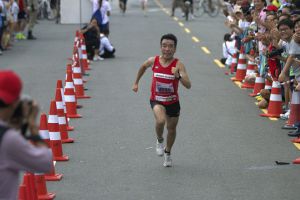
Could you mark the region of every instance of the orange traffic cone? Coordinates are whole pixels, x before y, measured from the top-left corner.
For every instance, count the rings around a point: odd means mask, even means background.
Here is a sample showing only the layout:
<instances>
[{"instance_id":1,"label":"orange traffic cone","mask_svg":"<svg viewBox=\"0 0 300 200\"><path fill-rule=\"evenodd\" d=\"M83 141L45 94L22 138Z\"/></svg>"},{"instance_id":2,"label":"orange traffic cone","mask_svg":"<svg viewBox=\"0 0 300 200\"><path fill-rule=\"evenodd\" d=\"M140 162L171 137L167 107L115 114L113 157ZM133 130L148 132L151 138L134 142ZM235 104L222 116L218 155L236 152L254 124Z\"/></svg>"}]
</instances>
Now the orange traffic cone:
<instances>
[{"instance_id":1,"label":"orange traffic cone","mask_svg":"<svg viewBox=\"0 0 300 200\"><path fill-rule=\"evenodd\" d=\"M289 117L287 123L281 128L286 129L294 129L294 124L297 124L295 123L300 122L300 92L298 91L293 91L292 96L290 107L290 112Z\"/></svg>"},{"instance_id":2,"label":"orange traffic cone","mask_svg":"<svg viewBox=\"0 0 300 200\"><path fill-rule=\"evenodd\" d=\"M66 118L67 130L69 131L73 131L74 129L74 127L69 125L68 118L66 116L67 112L66 114L66 106L64 96L64 91L63 87L62 80L57 80L57 84L56 88L60 89L63 102L64 112Z\"/></svg>"},{"instance_id":3,"label":"orange traffic cone","mask_svg":"<svg viewBox=\"0 0 300 200\"><path fill-rule=\"evenodd\" d=\"M43 140L47 145L50 149L50 139L48 129L47 121L47 117L45 113L42 113L40 117L39 135L40 135Z\"/></svg>"},{"instance_id":4,"label":"orange traffic cone","mask_svg":"<svg viewBox=\"0 0 300 200\"><path fill-rule=\"evenodd\" d=\"M282 103L281 88L281 84L277 81L273 81L272 87L269 104L268 108L268 112L265 114L260 114L260 116L267 117L275 117L279 118L281 113L282 113Z\"/></svg>"},{"instance_id":5,"label":"orange traffic cone","mask_svg":"<svg viewBox=\"0 0 300 200\"><path fill-rule=\"evenodd\" d=\"M71 88L75 89L73 79L72 73L72 69L71 65L66 65L68 66L67 69L66 76L65 85L65 89L67 88ZM71 67L71 71L70 69Z\"/></svg>"},{"instance_id":6,"label":"orange traffic cone","mask_svg":"<svg viewBox=\"0 0 300 200\"><path fill-rule=\"evenodd\" d=\"M244 48L245 47L241 46L239 57L236 73L236 76L231 78L232 81L241 81L245 78L246 74L246 59L245 55Z\"/></svg>"},{"instance_id":7,"label":"orange traffic cone","mask_svg":"<svg viewBox=\"0 0 300 200\"><path fill-rule=\"evenodd\" d=\"M298 158L296 158L293 162L293 164L300 164L300 157Z\"/></svg>"},{"instance_id":8,"label":"orange traffic cone","mask_svg":"<svg viewBox=\"0 0 300 200\"><path fill-rule=\"evenodd\" d=\"M77 106L75 94L74 91L74 89L70 88L65 88L65 93L64 93L66 105L67 115L68 118L81 118L82 116L78 114L77 115L77 111L76 104Z\"/></svg>"},{"instance_id":9,"label":"orange traffic cone","mask_svg":"<svg viewBox=\"0 0 300 200\"><path fill-rule=\"evenodd\" d=\"M237 62L238 62L237 59L237 52L235 52L232 57L232 61L230 67L230 74L234 74L235 70L236 72Z\"/></svg>"},{"instance_id":10,"label":"orange traffic cone","mask_svg":"<svg viewBox=\"0 0 300 200\"><path fill-rule=\"evenodd\" d=\"M48 118L48 126L50 138L50 141L53 154L53 159L56 161L65 161L69 160L69 157L65 155L63 155L62 144L61 139L61 135L59 131L59 127L57 114L56 105L55 101L52 100L50 104L50 110Z\"/></svg>"},{"instance_id":11,"label":"orange traffic cone","mask_svg":"<svg viewBox=\"0 0 300 200\"><path fill-rule=\"evenodd\" d=\"M26 190L26 198L29 200L38 200L37 191L36 192L36 187L34 179L34 175L30 173L25 173L24 176L24 183Z\"/></svg>"},{"instance_id":12,"label":"orange traffic cone","mask_svg":"<svg viewBox=\"0 0 300 200\"><path fill-rule=\"evenodd\" d=\"M70 88L74 90L74 93L76 94L76 89L74 85L73 74L72 70L72 66L68 64L67 67L66 79L65 84L65 89L68 88ZM82 108L82 105L78 105L77 103L77 99L76 95L75 96L76 106L78 108Z\"/></svg>"},{"instance_id":13,"label":"orange traffic cone","mask_svg":"<svg viewBox=\"0 0 300 200\"><path fill-rule=\"evenodd\" d=\"M42 174L36 173L35 176L35 180L37 192L38 199L41 200L51 200L55 198L56 194L54 193L48 193L45 179L44 174Z\"/></svg>"},{"instance_id":14,"label":"orange traffic cone","mask_svg":"<svg viewBox=\"0 0 300 200\"><path fill-rule=\"evenodd\" d=\"M44 176L46 181L60 181L62 179L63 175L64 174L57 174L55 170L54 162L52 162L52 164L51 171Z\"/></svg>"},{"instance_id":15,"label":"orange traffic cone","mask_svg":"<svg viewBox=\"0 0 300 200\"><path fill-rule=\"evenodd\" d=\"M266 78L265 81L265 85L264 89L266 89L271 90L272 88L272 81Z\"/></svg>"},{"instance_id":16,"label":"orange traffic cone","mask_svg":"<svg viewBox=\"0 0 300 200\"><path fill-rule=\"evenodd\" d=\"M82 54L80 58L80 61L81 65L84 69L85 70L90 70L88 63L87 58L86 46L84 38L82 34L80 34L80 42L81 54Z\"/></svg>"},{"instance_id":17,"label":"orange traffic cone","mask_svg":"<svg viewBox=\"0 0 300 200\"><path fill-rule=\"evenodd\" d=\"M55 98L57 111L59 125L59 129L61 136L62 143L73 143L75 139L69 138L67 128L66 122L66 118L64 113L64 109L62 99L60 88L59 90L57 87L56 92Z\"/></svg>"},{"instance_id":18,"label":"orange traffic cone","mask_svg":"<svg viewBox=\"0 0 300 200\"><path fill-rule=\"evenodd\" d=\"M254 74L257 67L257 65L255 63L250 60L248 60L247 70L246 72L246 76L252 74ZM253 89L255 84L251 84L244 81L243 82L243 83L241 87L244 88ZM250 52L250 56L252 56L253 57L255 53L253 49Z\"/></svg>"},{"instance_id":19,"label":"orange traffic cone","mask_svg":"<svg viewBox=\"0 0 300 200\"><path fill-rule=\"evenodd\" d=\"M76 98L80 99L87 98L91 98L90 96L86 96L84 92L83 80L82 79L81 72L81 68L78 66L74 66L73 69L73 78L75 89Z\"/></svg>"},{"instance_id":20,"label":"orange traffic cone","mask_svg":"<svg viewBox=\"0 0 300 200\"><path fill-rule=\"evenodd\" d=\"M26 190L26 186L23 184L22 183L19 187L18 196L18 200L29 200L27 199Z\"/></svg>"},{"instance_id":21,"label":"orange traffic cone","mask_svg":"<svg viewBox=\"0 0 300 200\"><path fill-rule=\"evenodd\" d=\"M265 85L265 81L264 78L260 77L259 73L256 77L255 82L254 88L253 92L248 95L253 97L257 95L261 90L262 89L263 89Z\"/></svg>"}]
</instances>

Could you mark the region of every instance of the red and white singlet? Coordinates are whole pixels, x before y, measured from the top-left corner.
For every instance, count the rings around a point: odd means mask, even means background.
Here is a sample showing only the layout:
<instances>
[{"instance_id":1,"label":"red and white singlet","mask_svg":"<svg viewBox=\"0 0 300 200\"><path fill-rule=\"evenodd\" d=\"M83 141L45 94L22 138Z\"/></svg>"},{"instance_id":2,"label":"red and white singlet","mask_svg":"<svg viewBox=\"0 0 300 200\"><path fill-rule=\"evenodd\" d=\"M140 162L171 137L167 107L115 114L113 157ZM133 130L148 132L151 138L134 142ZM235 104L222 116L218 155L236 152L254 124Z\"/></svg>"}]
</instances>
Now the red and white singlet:
<instances>
[{"instance_id":1,"label":"red and white singlet","mask_svg":"<svg viewBox=\"0 0 300 200\"><path fill-rule=\"evenodd\" d=\"M178 86L179 80L175 78L175 76L172 72L172 68L174 67L175 69L178 59L175 58L169 65L165 67L160 64L159 60L159 56L156 56L155 59L152 69L153 73L152 78L151 95L150 100L155 101L157 101L164 105L167 105L172 104L178 101L179 101L178 92Z\"/></svg>"}]
</instances>

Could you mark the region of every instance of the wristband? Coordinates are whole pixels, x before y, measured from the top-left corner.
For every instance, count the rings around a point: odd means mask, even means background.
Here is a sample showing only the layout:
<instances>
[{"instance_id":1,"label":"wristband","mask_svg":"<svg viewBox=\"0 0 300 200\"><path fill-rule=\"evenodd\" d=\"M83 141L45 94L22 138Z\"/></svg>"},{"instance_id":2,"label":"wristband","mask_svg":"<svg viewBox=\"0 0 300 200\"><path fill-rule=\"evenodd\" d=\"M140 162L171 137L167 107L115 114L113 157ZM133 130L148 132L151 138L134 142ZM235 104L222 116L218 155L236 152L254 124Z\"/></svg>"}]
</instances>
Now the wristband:
<instances>
[{"instance_id":1,"label":"wristband","mask_svg":"<svg viewBox=\"0 0 300 200\"><path fill-rule=\"evenodd\" d=\"M182 77L180 73L178 78L175 79L180 80Z\"/></svg>"}]
</instances>

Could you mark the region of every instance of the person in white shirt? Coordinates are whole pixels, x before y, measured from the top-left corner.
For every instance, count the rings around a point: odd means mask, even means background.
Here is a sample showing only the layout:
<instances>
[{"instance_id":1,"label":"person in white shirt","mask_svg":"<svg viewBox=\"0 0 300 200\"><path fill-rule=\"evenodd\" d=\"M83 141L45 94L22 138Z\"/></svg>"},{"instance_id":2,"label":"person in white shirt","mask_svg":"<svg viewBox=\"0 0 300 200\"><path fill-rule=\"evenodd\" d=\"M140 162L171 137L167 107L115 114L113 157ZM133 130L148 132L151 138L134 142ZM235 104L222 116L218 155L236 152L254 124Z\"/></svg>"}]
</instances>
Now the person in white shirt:
<instances>
[{"instance_id":1,"label":"person in white shirt","mask_svg":"<svg viewBox=\"0 0 300 200\"><path fill-rule=\"evenodd\" d=\"M99 52L100 57L105 58L114 58L115 56L114 54L116 50L115 49L112 45L108 38L109 32L106 28L105 30L101 31L100 38L100 46L99 50L100 54Z\"/></svg>"},{"instance_id":2,"label":"person in white shirt","mask_svg":"<svg viewBox=\"0 0 300 200\"><path fill-rule=\"evenodd\" d=\"M109 18L111 10L111 6L108 0L101 0L99 1L100 9L102 16L102 23L100 29L103 30L107 29L109 32Z\"/></svg>"},{"instance_id":3,"label":"person in white shirt","mask_svg":"<svg viewBox=\"0 0 300 200\"><path fill-rule=\"evenodd\" d=\"M235 41L231 38L231 34L227 33L224 36L223 49L222 47L223 51L223 55L224 61L223 61L226 66L228 67L230 66L232 61L232 57L235 52Z\"/></svg>"},{"instance_id":4,"label":"person in white shirt","mask_svg":"<svg viewBox=\"0 0 300 200\"><path fill-rule=\"evenodd\" d=\"M92 4L92 11L94 14L96 10L99 9L99 0L90 0Z\"/></svg>"}]
</instances>

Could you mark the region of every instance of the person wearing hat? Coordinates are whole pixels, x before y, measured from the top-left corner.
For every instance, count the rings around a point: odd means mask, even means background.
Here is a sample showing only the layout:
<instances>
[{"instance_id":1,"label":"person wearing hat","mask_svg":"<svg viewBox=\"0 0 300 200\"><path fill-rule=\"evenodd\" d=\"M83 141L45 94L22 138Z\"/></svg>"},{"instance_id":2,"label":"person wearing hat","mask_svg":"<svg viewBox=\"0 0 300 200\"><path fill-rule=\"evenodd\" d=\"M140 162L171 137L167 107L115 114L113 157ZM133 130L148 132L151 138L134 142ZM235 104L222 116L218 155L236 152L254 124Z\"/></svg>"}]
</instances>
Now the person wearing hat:
<instances>
[{"instance_id":1,"label":"person wearing hat","mask_svg":"<svg viewBox=\"0 0 300 200\"><path fill-rule=\"evenodd\" d=\"M0 178L0 199L11 200L17 200L19 172L22 171L45 173L50 172L52 165L52 151L42 141L38 135L38 128L35 122L38 112L38 108L35 102L30 103L20 100L20 96L22 88L22 84L21 80L17 74L10 70L0 70ZM24 134L27 126L31 133L31 141L25 138Z\"/></svg>"},{"instance_id":2,"label":"person wearing hat","mask_svg":"<svg viewBox=\"0 0 300 200\"><path fill-rule=\"evenodd\" d=\"M291 20L295 22L299 17L300 19L300 10L294 10L292 11L291 12Z\"/></svg>"}]
</instances>

